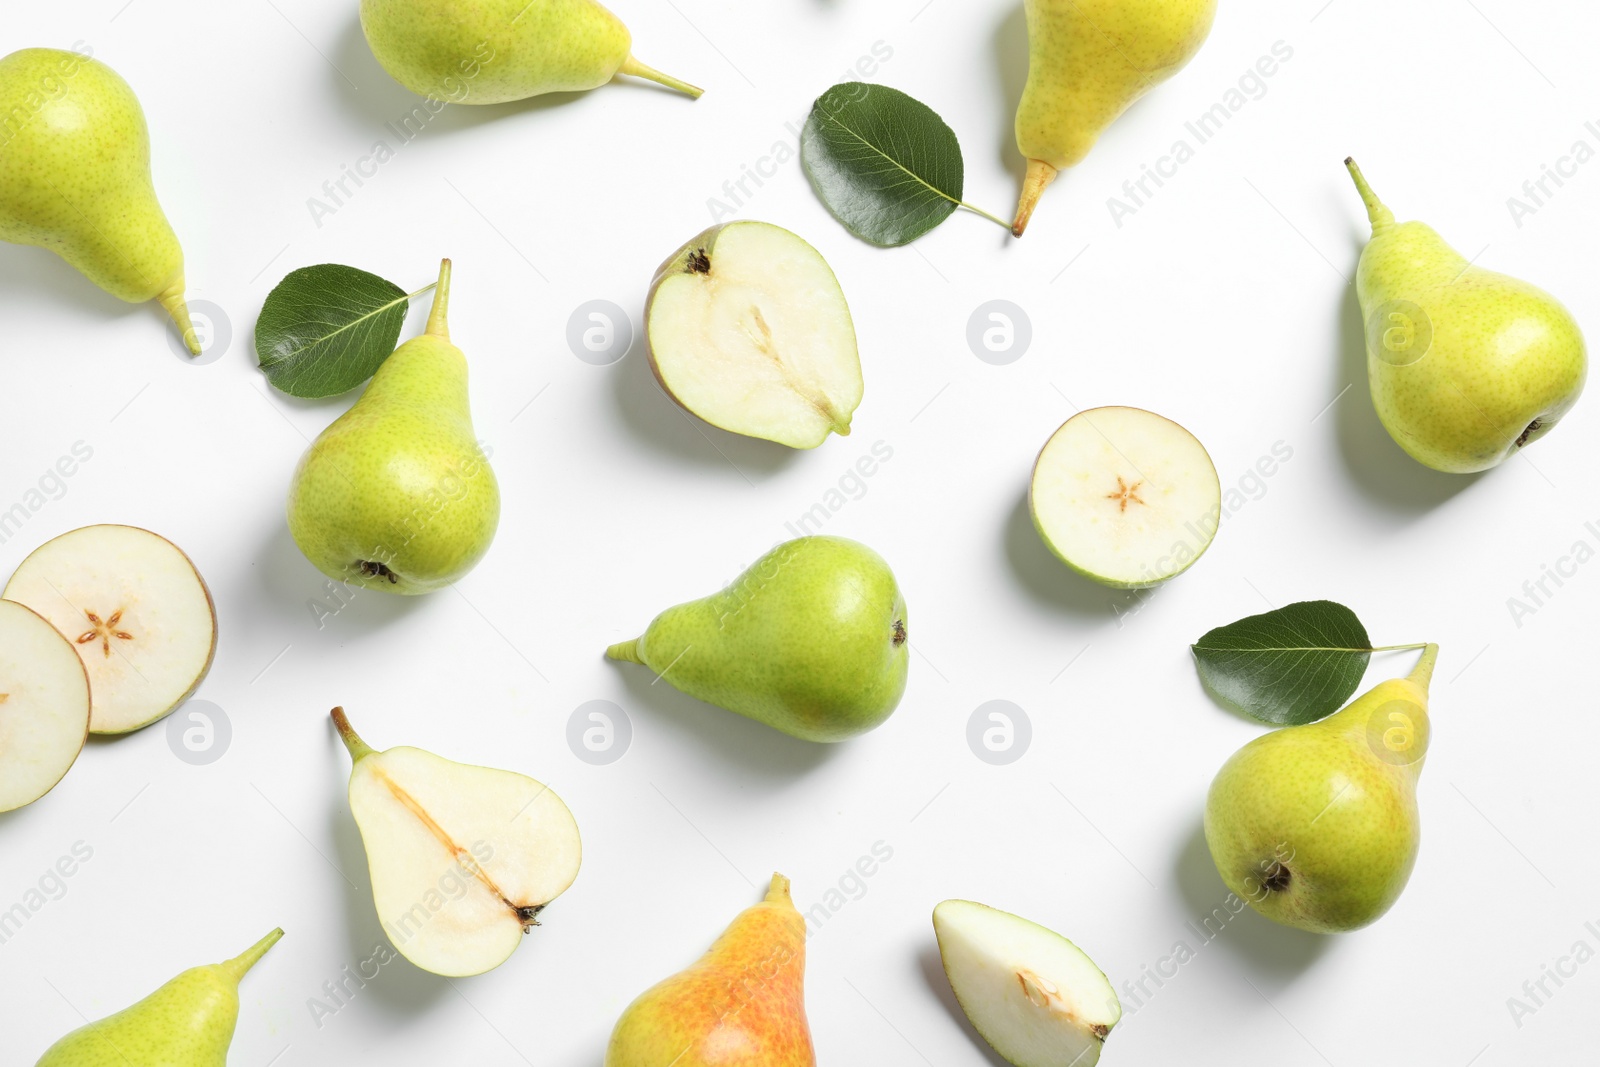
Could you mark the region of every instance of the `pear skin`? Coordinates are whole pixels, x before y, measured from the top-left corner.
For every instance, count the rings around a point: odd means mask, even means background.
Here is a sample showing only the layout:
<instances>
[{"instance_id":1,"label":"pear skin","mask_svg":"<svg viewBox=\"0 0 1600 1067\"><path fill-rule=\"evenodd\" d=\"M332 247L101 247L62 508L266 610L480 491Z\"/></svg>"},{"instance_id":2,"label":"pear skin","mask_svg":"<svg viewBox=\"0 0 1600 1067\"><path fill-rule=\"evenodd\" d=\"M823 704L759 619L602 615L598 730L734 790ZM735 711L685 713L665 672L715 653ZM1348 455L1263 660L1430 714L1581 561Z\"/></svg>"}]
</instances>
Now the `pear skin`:
<instances>
[{"instance_id":1,"label":"pear skin","mask_svg":"<svg viewBox=\"0 0 1600 1067\"><path fill-rule=\"evenodd\" d=\"M289 528L302 553L323 573L340 582L405 595L428 593L464 577L488 551L498 525L501 501L497 481L477 441L470 414L466 356L450 341L447 320L451 261L444 260L426 333L401 345L381 366L358 401L319 436L301 459L292 481L287 508Z\"/></svg>"},{"instance_id":2,"label":"pear skin","mask_svg":"<svg viewBox=\"0 0 1600 1067\"><path fill-rule=\"evenodd\" d=\"M170 315L191 354L199 355L202 349L185 301L184 259L179 242L157 200L151 176L149 135L144 113L132 88L111 68L89 56L86 45L81 52L36 48L13 52L0 65L0 209L0 239L54 251L110 295L133 304L156 299Z\"/></svg>"},{"instance_id":3,"label":"pear skin","mask_svg":"<svg viewBox=\"0 0 1600 1067\"><path fill-rule=\"evenodd\" d=\"M1021 237L1043 192L1061 170L1075 165L1086 157L1104 130L1146 92L1179 71L1198 51L1209 34L1217 8L1217 0L1026 0L1030 55L1028 79L1016 115L1016 141L1029 166L1012 233Z\"/></svg>"},{"instance_id":4,"label":"pear skin","mask_svg":"<svg viewBox=\"0 0 1600 1067\"><path fill-rule=\"evenodd\" d=\"M595 0L478 0L467 6L456 0L361 0L361 24L374 55L389 74L411 91L434 100L465 104L492 104L519 100L546 93L586 91L604 85L619 73L651 80L696 98L703 94L699 88L648 67L631 56L632 36L622 21Z\"/></svg>"},{"instance_id":5,"label":"pear skin","mask_svg":"<svg viewBox=\"0 0 1600 1067\"><path fill-rule=\"evenodd\" d=\"M87 1025L63 1037L46 1051L35 1067L126 1067L149 1064L164 1067L226 1067L228 1050L235 1030L239 1008L238 985L245 974L284 934L277 928L240 956L218 964L197 967L183 972L146 998L120 1012Z\"/></svg>"},{"instance_id":6,"label":"pear skin","mask_svg":"<svg viewBox=\"0 0 1600 1067\"><path fill-rule=\"evenodd\" d=\"M1531 284L1472 265L1423 222L1399 223L1373 192L1353 160L1345 160L1368 212L1373 234L1359 261L1356 284L1365 323L1370 392L1380 419L1394 440L1411 456L1431 468L1450 473L1470 473L1491 468L1550 431L1578 399L1586 378L1586 345L1576 321L1556 299Z\"/></svg>"},{"instance_id":7,"label":"pear skin","mask_svg":"<svg viewBox=\"0 0 1600 1067\"><path fill-rule=\"evenodd\" d=\"M1312 932L1331 933L1355 930L1380 918L1397 900L1413 869L1420 841L1416 787L1429 745L1428 687L1439 646L1429 644L1409 677L1384 681L1336 713L1318 722L1276 730L1251 741L1226 762L1210 786L1203 827L1214 862L1228 888L1274 922Z\"/></svg>"},{"instance_id":8,"label":"pear skin","mask_svg":"<svg viewBox=\"0 0 1600 1067\"><path fill-rule=\"evenodd\" d=\"M906 605L887 563L867 546L839 537L811 536L780 544L719 593L663 611L640 638L609 647L607 657L642 664L684 693L764 723L803 740L835 743L877 727L897 708L906 686L909 656Z\"/></svg>"},{"instance_id":9,"label":"pear skin","mask_svg":"<svg viewBox=\"0 0 1600 1067\"><path fill-rule=\"evenodd\" d=\"M799 1067L814 1067L816 1061L804 1006L805 921L792 904L787 877L775 873L765 900L741 913L697 963L651 988L633 1002L618 1021L607 1048L603 1067Z\"/></svg>"}]
</instances>

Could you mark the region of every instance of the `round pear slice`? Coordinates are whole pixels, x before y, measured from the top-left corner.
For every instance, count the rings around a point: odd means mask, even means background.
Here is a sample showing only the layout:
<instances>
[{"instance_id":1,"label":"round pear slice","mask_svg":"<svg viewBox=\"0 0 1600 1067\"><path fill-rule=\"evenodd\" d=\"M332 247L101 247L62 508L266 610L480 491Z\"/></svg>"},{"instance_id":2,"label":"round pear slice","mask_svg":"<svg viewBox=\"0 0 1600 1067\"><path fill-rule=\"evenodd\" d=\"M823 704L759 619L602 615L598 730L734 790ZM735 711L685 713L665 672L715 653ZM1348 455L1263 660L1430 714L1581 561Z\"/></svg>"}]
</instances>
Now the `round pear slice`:
<instances>
[{"instance_id":1,"label":"round pear slice","mask_svg":"<svg viewBox=\"0 0 1600 1067\"><path fill-rule=\"evenodd\" d=\"M1221 487L1215 468L1202 444L1182 426L1150 412L1129 407L1103 407L1080 412L1061 426L1042 449L1033 472L1029 498L1034 524L1050 550L1078 573L1109 586L1133 589L1155 586L1186 570L1210 546L1221 516Z\"/></svg>"},{"instance_id":2,"label":"round pear slice","mask_svg":"<svg viewBox=\"0 0 1600 1067\"><path fill-rule=\"evenodd\" d=\"M645 314L649 363L662 388L687 411L725 430L802 449L819 446L829 433L848 435L852 416L863 396L863 383L853 319L837 279L823 257L807 242L785 229L762 222L742 221L711 228L691 240L662 265L654 278Z\"/></svg>"},{"instance_id":3,"label":"round pear slice","mask_svg":"<svg viewBox=\"0 0 1600 1067\"><path fill-rule=\"evenodd\" d=\"M510 957L545 906L573 884L581 863L581 844L577 825L567 806L546 785L515 772L457 763L417 748L399 747L377 752L360 740L340 707L331 715L354 761L347 795L366 850L376 912L393 945L417 967L447 977L472 976L493 969Z\"/></svg>"},{"instance_id":4,"label":"round pear slice","mask_svg":"<svg viewBox=\"0 0 1600 1067\"><path fill-rule=\"evenodd\" d=\"M96 525L68 532L41 546L23 561L3 591L3 598L33 608L74 645L89 675L91 696L90 732L116 735L136 730L166 716L192 694L209 671L215 650L217 632L214 605L205 583L187 556L168 540L141 528L117 525Z\"/></svg>"},{"instance_id":5,"label":"round pear slice","mask_svg":"<svg viewBox=\"0 0 1600 1067\"><path fill-rule=\"evenodd\" d=\"M90 694L88 674L74 649L49 622L23 605L0 600L0 813L28 805L50 791L72 766L87 741L90 717Z\"/></svg>"},{"instance_id":6,"label":"round pear slice","mask_svg":"<svg viewBox=\"0 0 1600 1067\"><path fill-rule=\"evenodd\" d=\"M1121 1018L1121 1005L1110 982L1089 957L1066 938L1026 919L970 901L948 900L935 907L933 920L944 969L957 999L972 1025L1000 1056L1017 1067L1094 1067L1108 1034Z\"/></svg>"}]
</instances>

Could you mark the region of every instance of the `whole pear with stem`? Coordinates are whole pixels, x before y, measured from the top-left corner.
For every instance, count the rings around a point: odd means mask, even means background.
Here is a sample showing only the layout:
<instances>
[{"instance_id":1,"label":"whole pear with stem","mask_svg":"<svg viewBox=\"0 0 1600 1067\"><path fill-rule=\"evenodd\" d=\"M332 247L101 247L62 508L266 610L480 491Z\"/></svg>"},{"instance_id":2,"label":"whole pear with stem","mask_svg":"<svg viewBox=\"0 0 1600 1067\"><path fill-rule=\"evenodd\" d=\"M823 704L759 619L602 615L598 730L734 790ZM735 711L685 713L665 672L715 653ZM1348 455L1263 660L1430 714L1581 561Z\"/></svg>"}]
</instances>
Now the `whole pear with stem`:
<instances>
[{"instance_id":1,"label":"whole pear with stem","mask_svg":"<svg viewBox=\"0 0 1600 1067\"><path fill-rule=\"evenodd\" d=\"M1409 677L1384 681L1329 717L1305 725L1282 728L1252 740L1227 761L1212 782L1205 808L1204 833L1213 859L1227 887L1270 920L1300 929L1325 933L1353 930L1375 921L1395 903L1410 877L1419 848L1420 828L1416 788L1429 745L1428 688L1439 647L1429 643Z\"/></svg>"},{"instance_id":2,"label":"whole pear with stem","mask_svg":"<svg viewBox=\"0 0 1600 1067\"><path fill-rule=\"evenodd\" d=\"M1531 284L1475 266L1421 221L1400 223L1375 194L1352 159L1345 162L1367 209L1373 232L1358 265L1356 287L1364 318L1370 393L1381 422L1401 448L1424 465L1449 473L1471 473L1491 468L1549 432L1576 402L1586 379L1586 345L1577 323L1559 301Z\"/></svg>"},{"instance_id":3,"label":"whole pear with stem","mask_svg":"<svg viewBox=\"0 0 1600 1067\"><path fill-rule=\"evenodd\" d=\"M144 999L122 1011L73 1031L48 1048L35 1067L225 1067L238 1016L240 980L284 934L277 928L239 956L221 963L196 967L182 973Z\"/></svg>"},{"instance_id":4,"label":"whole pear with stem","mask_svg":"<svg viewBox=\"0 0 1600 1067\"><path fill-rule=\"evenodd\" d=\"M112 296L133 304L156 299L172 319L191 354L199 355L202 349L185 300L184 257L177 238L156 197L151 174L149 132L141 106L131 87L108 66L90 57L86 45L81 52L30 47L0 59L0 65L0 211L0 240L45 248L57 254Z\"/></svg>"}]
</instances>

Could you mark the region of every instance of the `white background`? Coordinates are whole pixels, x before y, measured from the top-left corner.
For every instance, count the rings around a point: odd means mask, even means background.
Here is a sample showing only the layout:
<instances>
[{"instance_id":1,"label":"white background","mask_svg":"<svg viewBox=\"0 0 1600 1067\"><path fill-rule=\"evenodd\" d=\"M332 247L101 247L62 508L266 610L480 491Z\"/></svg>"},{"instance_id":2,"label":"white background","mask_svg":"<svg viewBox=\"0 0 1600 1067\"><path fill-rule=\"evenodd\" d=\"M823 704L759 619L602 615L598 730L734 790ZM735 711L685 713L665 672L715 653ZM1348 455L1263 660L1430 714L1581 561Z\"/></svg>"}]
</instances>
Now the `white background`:
<instances>
[{"instance_id":1,"label":"white background","mask_svg":"<svg viewBox=\"0 0 1600 1067\"><path fill-rule=\"evenodd\" d=\"M1600 961L1587 964L1518 1028L1505 1004L1597 921L1593 660L1600 564L1588 565L1517 627L1506 600L1594 531L1600 399L1589 397L1527 456L1476 479L1425 471L1388 440L1368 402L1351 274L1367 227L1340 161L1353 152L1400 218L1423 217L1480 264L1543 284L1600 331L1592 242L1600 216L1600 162L1590 163L1519 229L1505 202L1600 120L1593 46L1600 18L1572 3L1225 0L1211 41L1187 69L1132 110L1046 197L1022 242L964 212L909 249L871 249L831 220L792 161L739 211L797 230L830 258L856 313L868 388L851 436L802 454L717 431L682 415L651 382L639 348L609 368L581 363L564 340L573 309L606 298L638 315L655 265L712 220L706 201L790 135L815 97L880 42L893 52L875 76L933 105L963 138L969 200L1006 215L1021 176L1009 129L1026 62L1020 4L1009 0L617 0L643 60L707 87L699 103L638 83L529 104L447 110L319 228L306 204L415 104L366 51L352 0L89 0L9 9L3 47L89 45L139 92L153 129L156 187L187 252L191 298L225 308L233 339L222 360L196 368L174 355L158 308L120 306L45 252L1 247L0 508L18 501L80 440L94 457L0 549L0 572L55 533L98 521L146 525L183 545L208 579L220 612L220 651L199 696L226 711L232 746L209 767L176 758L164 725L90 746L53 794L0 820L0 910L18 902L78 840L94 857L0 949L3 1061L29 1064L58 1035L134 1001L185 967L231 955L280 923L288 936L246 980L233 1065L458 1062L599 1067L610 1026L634 995L692 961L777 868L809 909L881 840L894 855L808 942L808 1013L824 1064L992 1064L955 1009L938 968L928 912L940 898L968 896L1038 919L1078 941L1120 986L1185 941L1197 955L1115 1032L1108 1063L1488 1065L1571 1062L1600 1038ZM1410 888L1375 927L1330 939L1275 927L1247 911L1203 948L1191 927L1225 898L1198 831L1205 789L1218 766L1262 728L1215 705L1198 686L1187 644L1212 626L1295 600L1327 597L1354 607L1379 643L1438 640L1434 746L1420 784L1424 846ZM456 262L451 331L471 360L475 425L492 448L506 506L494 550L457 590L410 601L364 592L320 629L308 602L328 593L286 534L283 497L295 459L350 399L305 404L274 393L255 368L252 324L271 285L296 266L343 261L420 288L445 254ZM710 592L766 550L878 440L894 454L824 529L868 542L890 560L909 600L914 660L906 700L885 727L839 747L815 747L686 698L600 656L665 606ZM319 1028L307 1000L380 944L361 844L343 798L349 762L326 717L338 702L376 747L407 743L548 780L577 813L587 848L581 876L507 965L479 978L445 982L398 960ZM1144 405L1186 424L1233 486L1280 440L1294 456L1232 517L1198 566L1153 596L1127 597L1083 583L1047 556L1022 502L1033 454L1076 407ZM1105 204L1281 40L1294 55L1167 186L1118 229ZM989 699L1013 700L1032 720L1032 747L1012 766L987 766L967 747L967 718ZM635 736L619 763L588 766L566 744L568 715L593 698L625 707ZM1011 366L981 363L964 340L972 311L996 297L1026 309L1034 341ZM1410 669L1402 654L1375 657L1368 682Z\"/></svg>"}]
</instances>

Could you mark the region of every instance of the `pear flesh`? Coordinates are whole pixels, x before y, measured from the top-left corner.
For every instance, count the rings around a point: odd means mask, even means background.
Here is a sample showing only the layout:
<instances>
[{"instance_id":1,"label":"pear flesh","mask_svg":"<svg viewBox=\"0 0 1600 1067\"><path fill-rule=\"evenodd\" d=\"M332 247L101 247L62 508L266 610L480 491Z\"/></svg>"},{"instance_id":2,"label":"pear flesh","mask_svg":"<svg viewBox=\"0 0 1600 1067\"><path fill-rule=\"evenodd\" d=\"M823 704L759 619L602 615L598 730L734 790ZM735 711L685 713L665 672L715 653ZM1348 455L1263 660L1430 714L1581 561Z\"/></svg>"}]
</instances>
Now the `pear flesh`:
<instances>
[{"instance_id":1,"label":"pear flesh","mask_svg":"<svg viewBox=\"0 0 1600 1067\"><path fill-rule=\"evenodd\" d=\"M1160 584L1188 568L1206 551L1216 533L1221 515L1220 480L1205 448L1182 426L1148 411L1126 407L1105 407L1082 411L1062 425L1044 446L1035 464L1029 495L1030 511L1040 536L1055 555L1084 576L1115 588L1144 588Z\"/></svg>"},{"instance_id":2,"label":"pear flesh","mask_svg":"<svg viewBox=\"0 0 1600 1067\"><path fill-rule=\"evenodd\" d=\"M499 485L476 438L469 407L467 364L462 351L450 342L447 320L451 264L444 259L426 332L402 345L383 362L357 403L323 432L302 457L292 479L287 508L289 530L302 552L321 572L340 582L402 595L416 595L439 589L462 578L488 553L501 515Z\"/></svg>"},{"instance_id":3,"label":"pear flesh","mask_svg":"<svg viewBox=\"0 0 1600 1067\"><path fill-rule=\"evenodd\" d=\"M354 760L348 798L367 853L375 907L386 932L399 952L419 968L448 977L472 976L493 969L510 957L545 906L568 888L578 875L582 850L577 824L568 808L548 786L515 772L457 763L416 748L399 747L376 753L356 735L342 709L333 709L333 719Z\"/></svg>"},{"instance_id":4,"label":"pear flesh","mask_svg":"<svg viewBox=\"0 0 1600 1067\"><path fill-rule=\"evenodd\" d=\"M1217 9L1217 0L1025 0L1031 50L1028 77L1016 117L1016 141L1029 166L1012 233L1021 237L1043 191L1062 170L1075 165L1087 156L1103 131L1151 88L1177 73L1193 58L1208 37Z\"/></svg>"},{"instance_id":5,"label":"pear flesh","mask_svg":"<svg viewBox=\"0 0 1600 1067\"><path fill-rule=\"evenodd\" d=\"M208 589L191 560L176 545L145 529L119 525L97 525L77 529L47 542L24 560L5 587L2 597L28 606L49 621L76 648L89 677L91 700L90 730L97 734L119 734L136 730L162 718L186 701L208 674L217 645L216 612Z\"/></svg>"},{"instance_id":6,"label":"pear flesh","mask_svg":"<svg viewBox=\"0 0 1600 1067\"><path fill-rule=\"evenodd\" d=\"M709 229L678 250L656 273L645 314L650 364L663 389L689 412L723 429L805 450L820 445L830 433L848 435L852 416L863 396L863 382L853 319L839 283L823 257L800 237L782 228L761 222L736 222Z\"/></svg>"},{"instance_id":7,"label":"pear flesh","mask_svg":"<svg viewBox=\"0 0 1600 1067\"><path fill-rule=\"evenodd\" d=\"M844 538L816 536L792 540L775 548L720 593L661 612L639 639L614 645L606 652L610 658L642 664L681 691L810 742L837 742L875 728L892 715L905 690L909 657L906 605L887 563L867 546Z\"/></svg>"},{"instance_id":8,"label":"pear flesh","mask_svg":"<svg viewBox=\"0 0 1600 1067\"><path fill-rule=\"evenodd\" d=\"M1470 473L1493 467L1550 431L1576 402L1586 380L1586 345L1577 323L1560 301L1528 283L1477 267L1461 256L1428 225L1414 221L1400 224L1374 193L1352 159L1345 162L1368 210L1373 234L1359 261L1356 283L1366 329L1370 393L1381 421L1392 437L1414 459L1441 472Z\"/></svg>"},{"instance_id":9,"label":"pear flesh","mask_svg":"<svg viewBox=\"0 0 1600 1067\"><path fill-rule=\"evenodd\" d=\"M229 1047L236 1027L239 1008L238 986L243 977L284 934L277 928L241 955L223 963L193 968L180 974L145 999L116 1014L84 1026L59 1040L45 1052L35 1067L226 1067Z\"/></svg>"},{"instance_id":10,"label":"pear flesh","mask_svg":"<svg viewBox=\"0 0 1600 1067\"><path fill-rule=\"evenodd\" d=\"M66 774L83 748L88 736L91 704L88 675L75 649L47 620L21 604L0 599L0 813L29 805L50 791Z\"/></svg>"},{"instance_id":11,"label":"pear flesh","mask_svg":"<svg viewBox=\"0 0 1600 1067\"><path fill-rule=\"evenodd\" d=\"M0 153L0 240L45 248L56 253L105 291L124 302L140 303L155 299L168 312L192 355L202 351L185 300L184 260L180 244L158 202L151 178L148 128L136 94L114 70L85 53L31 47L0 59L0 115L6 116Z\"/></svg>"},{"instance_id":12,"label":"pear flesh","mask_svg":"<svg viewBox=\"0 0 1600 1067\"><path fill-rule=\"evenodd\" d=\"M1413 869L1421 839L1416 786L1429 745L1428 686L1439 648L1428 645L1411 676L1382 682L1338 712L1318 722L1279 729L1247 744L1226 762L1210 786L1203 830L1216 867L1230 890L1272 921L1312 932L1331 933L1355 930L1380 918L1398 899Z\"/></svg>"},{"instance_id":13,"label":"pear flesh","mask_svg":"<svg viewBox=\"0 0 1600 1067\"><path fill-rule=\"evenodd\" d=\"M1121 1005L1110 982L1089 957L1065 937L1026 919L974 902L948 899L935 907L933 921L945 973L961 1007L977 1031L1002 1057L1017 1067L1094 1067L1108 1035L1121 1018Z\"/></svg>"},{"instance_id":14,"label":"pear flesh","mask_svg":"<svg viewBox=\"0 0 1600 1067\"><path fill-rule=\"evenodd\" d=\"M816 1060L804 1005L805 921L791 902L789 879L774 873L766 899L740 913L698 962L640 995L622 1014L609 1041L603 1067L813 1067Z\"/></svg>"},{"instance_id":15,"label":"pear flesh","mask_svg":"<svg viewBox=\"0 0 1600 1067\"><path fill-rule=\"evenodd\" d=\"M504 103L553 92L582 92L604 85L619 73L651 80L698 99L701 89L648 67L631 56L632 36L620 19L594 0L478 0L469 6L454 0L361 0L360 21L374 55L389 74L413 92L437 101L470 104Z\"/></svg>"}]
</instances>

